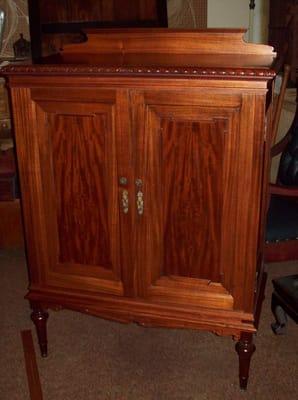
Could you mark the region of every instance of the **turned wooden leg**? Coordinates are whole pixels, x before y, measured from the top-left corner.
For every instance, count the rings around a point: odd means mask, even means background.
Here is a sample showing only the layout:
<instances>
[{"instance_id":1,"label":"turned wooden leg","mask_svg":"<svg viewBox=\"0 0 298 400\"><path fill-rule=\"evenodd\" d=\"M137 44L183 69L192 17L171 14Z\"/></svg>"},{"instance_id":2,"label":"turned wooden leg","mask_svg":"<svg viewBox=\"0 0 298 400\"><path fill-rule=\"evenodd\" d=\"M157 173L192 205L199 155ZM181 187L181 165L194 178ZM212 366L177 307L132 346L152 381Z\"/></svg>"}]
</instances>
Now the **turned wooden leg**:
<instances>
[{"instance_id":1,"label":"turned wooden leg","mask_svg":"<svg viewBox=\"0 0 298 400\"><path fill-rule=\"evenodd\" d=\"M236 346L236 350L238 354L239 358L239 373L240 387L243 391L247 389L247 385L249 374L249 369L250 365L251 357L255 350L255 346L253 343L253 337L252 333L242 332L239 342L237 342Z\"/></svg>"},{"instance_id":2,"label":"turned wooden leg","mask_svg":"<svg viewBox=\"0 0 298 400\"><path fill-rule=\"evenodd\" d=\"M49 314L45 311L41 309L33 309L33 311L31 315L31 318L35 325L37 333L40 349L42 357L47 357L47 330L46 325Z\"/></svg>"}]
</instances>

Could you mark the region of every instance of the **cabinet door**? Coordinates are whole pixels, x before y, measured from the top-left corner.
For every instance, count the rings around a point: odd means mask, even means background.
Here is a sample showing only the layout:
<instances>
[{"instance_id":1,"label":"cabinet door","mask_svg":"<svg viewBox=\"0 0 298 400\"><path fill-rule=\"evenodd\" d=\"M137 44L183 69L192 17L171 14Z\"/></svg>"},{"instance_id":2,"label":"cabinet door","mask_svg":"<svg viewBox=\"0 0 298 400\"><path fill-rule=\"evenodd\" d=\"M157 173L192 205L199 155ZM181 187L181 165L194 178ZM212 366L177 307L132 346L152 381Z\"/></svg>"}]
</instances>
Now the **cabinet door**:
<instances>
[{"instance_id":1,"label":"cabinet door","mask_svg":"<svg viewBox=\"0 0 298 400\"><path fill-rule=\"evenodd\" d=\"M43 265L32 266L32 270L39 269L39 284L70 288L123 295L130 281L122 252L127 253L129 237L123 240L121 233L121 219L129 217L119 208L124 190L118 186L118 174L125 174L125 160L117 153L118 148L129 147L129 127L115 115L122 115L116 91L87 89L35 89L31 90L29 108L33 115L30 130L23 130L25 137L25 144L20 152L22 183L25 203L31 202L37 192L39 193L40 213L40 224L31 208L25 217L32 218L36 230L33 237L28 237L29 246L35 246L34 241L40 240L40 249L34 251L39 253L44 252ZM26 187L24 181L34 169L32 187ZM122 161L122 171L118 168ZM26 225L30 225L31 221L27 221Z\"/></svg>"},{"instance_id":2,"label":"cabinet door","mask_svg":"<svg viewBox=\"0 0 298 400\"><path fill-rule=\"evenodd\" d=\"M141 196L145 210L137 218L138 279L140 295L159 302L172 302L176 304L191 304L224 309L251 309L253 301L253 292L260 197L260 187L263 140L260 127L262 123L262 103L259 104L258 124L256 113L257 95L217 94L195 90L186 92L135 92L132 96L135 106L135 131L138 145L137 178L142 180Z\"/></svg>"}]
</instances>

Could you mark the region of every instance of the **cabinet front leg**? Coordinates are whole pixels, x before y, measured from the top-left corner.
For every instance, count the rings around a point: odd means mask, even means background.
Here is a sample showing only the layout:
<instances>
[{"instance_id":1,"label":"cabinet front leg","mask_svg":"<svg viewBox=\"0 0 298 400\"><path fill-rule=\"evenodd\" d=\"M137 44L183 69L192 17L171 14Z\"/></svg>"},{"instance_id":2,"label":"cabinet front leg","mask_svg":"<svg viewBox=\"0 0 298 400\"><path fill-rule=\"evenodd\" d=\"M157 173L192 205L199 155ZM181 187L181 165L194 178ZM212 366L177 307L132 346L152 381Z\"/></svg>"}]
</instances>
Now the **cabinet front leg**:
<instances>
[{"instance_id":1,"label":"cabinet front leg","mask_svg":"<svg viewBox=\"0 0 298 400\"><path fill-rule=\"evenodd\" d=\"M31 315L31 318L36 328L38 339L39 344L42 357L47 357L47 329L46 325L49 314L45 311L40 308L33 308L33 311Z\"/></svg>"},{"instance_id":2,"label":"cabinet front leg","mask_svg":"<svg viewBox=\"0 0 298 400\"><path fill-rule=\"evenodd\" d=\"M242 390L246 390L248 381L251 357L255 350L255 346L253 343L253 334L251 333L243 332L239 340L236 345L236 350L238 354L239 358L239 373L240 387Z\"/></svg>"}]
</instances>

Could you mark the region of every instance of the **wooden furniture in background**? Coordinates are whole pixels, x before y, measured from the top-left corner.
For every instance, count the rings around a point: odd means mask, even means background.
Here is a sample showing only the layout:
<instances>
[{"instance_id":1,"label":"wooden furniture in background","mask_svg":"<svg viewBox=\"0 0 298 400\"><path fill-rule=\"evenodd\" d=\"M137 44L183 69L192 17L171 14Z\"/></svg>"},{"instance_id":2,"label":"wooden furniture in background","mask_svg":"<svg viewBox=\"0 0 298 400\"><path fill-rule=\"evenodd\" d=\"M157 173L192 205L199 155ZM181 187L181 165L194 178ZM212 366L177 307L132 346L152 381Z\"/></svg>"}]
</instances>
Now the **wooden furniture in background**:
<instances>
[{"instance_id":1,"label":"wooden furniture in background","mask_svg":"<svg viewBox=\"0 0 298 400\"><path fill-rule=\"evenodd\" d=\"M32 318L36 324L42 356L47 356L46 322L48 317L47 309L63 307L122 322L136 322L142 325L202 329L221 335L231 335L238 343L240 385L244 390L247 385L250 358L255 349L252 339L257 328L265 281L262 259L270 142L265 129L270 96L267 92L275 73L269 69L275 55L270 46L243 43L243 30L180 31L148 29L138 30L90 31L88 43L67 46L58 59L60 63L7 67L2 72L8 76L12 99L31 283L27 297L33 309Z\"/></svg>"},{"instance_id":2,"label":"wooden furniture in background","mask_svg":"<svg viewBox=\"0 0 298 400\"><path fill-rule=\"evenodd\" d=\"M295 83L297 79L298 71L298 0L270 0L269 30L269 34L268 41L271 46L273 46L279 55L284 54L284 59L283 61L291 66L291 72L290 76L292 81Z\"/></svg>"},{"instance_id":3,"label":"wooden furniture in background","mask_svg":"<svg viewBox=\"0 0 298 400\"><path fill-rule=\"evenodd\" d=\"M10 127L10 118L8 100L7 91L5 87L5 81L4 79L0 77L0 139L4 134L4 132L6 137L6 132Z\"/></svg>"},{"instance_id":4,"label":"wooden furniture in background","mask_svg":"<svg viewBox=\"0 0 298 400\"><path fill-rule=\"evenodd\" d=\"M297 168L298 156L297 158L298 135L298 106L296 103L296 111L294 119L289 130L283 138L276 144L272 147L271 154L272 158L282 153L276 184L270 184L270 192L271 200L268 215L265 254L265 262L277 262L293 260L298 260L298 189Z\"/></svg>"},{"instance_id":5,"label":"wooden furniture in background","mask_svg":"<svg viewBox=\"0 0 298 400\"><path fill-rule=\"evenodd\" d=\"M57 52L66 43L75 43L85 40L82 29L105 27L167 27L167 0L50 0L28 0L32 53L33 60L38 60L42 56L46 56Z\"/></svg>"},{"instance_id":6,"label":"wooden furniture in background","mask_svg":"<svg viewBox=\"0 0 298 400\"><path fill-rule=\"evenodd\" d=\"M272 136L271 134L272 142L275 144L277 136L282 110L283 105L287 86L290 74L290 66L287 64L285 64L283 70L283 76L279 95L278 95L276 100L274 103L274 107L272 125ZM278 71L275 72L278 73Z\"/></svg>"}]
</instances>

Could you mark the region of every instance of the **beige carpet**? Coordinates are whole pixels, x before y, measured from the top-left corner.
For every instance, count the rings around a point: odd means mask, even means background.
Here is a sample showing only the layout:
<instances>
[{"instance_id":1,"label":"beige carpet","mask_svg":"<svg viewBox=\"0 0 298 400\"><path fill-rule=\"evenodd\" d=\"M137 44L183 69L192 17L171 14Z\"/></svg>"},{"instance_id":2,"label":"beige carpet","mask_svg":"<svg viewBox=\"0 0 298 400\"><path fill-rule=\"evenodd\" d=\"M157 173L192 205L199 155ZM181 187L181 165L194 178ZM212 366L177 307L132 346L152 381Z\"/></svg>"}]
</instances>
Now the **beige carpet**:
<instances>
[{"instance_id":1,"label":"beige carpet","mask_svg":"<svg viewBox=\"0 0 298 400\"><path fill-rule=\"evenodd\" d=\"M215 400L231 399L276 400L298 399L298 326L290 320L287 335L279 337L273 335L270 328L272 317L270 309L271 279L275 276L297 273L298 263L270 264L266 300L264 304L259 333L255 340L257 350L253 357L248 392L240 392L238 388L238 361L233 342L231 338L221 338L209 333L180 330L145 328L135 325L124 325L69 311L51 312L48 324L49 348L49 355L47 359L41 359L38 353L38 364L45 400ZM27 279L24 255L19 251L0 252L0 302L1 314L0 337L0 400L29 400L20 330L33 327L29 317L30 313L27 301L22 299L26 291ZM35 348L38 350L34 330Z\"/></svg>"}]
</instances>

